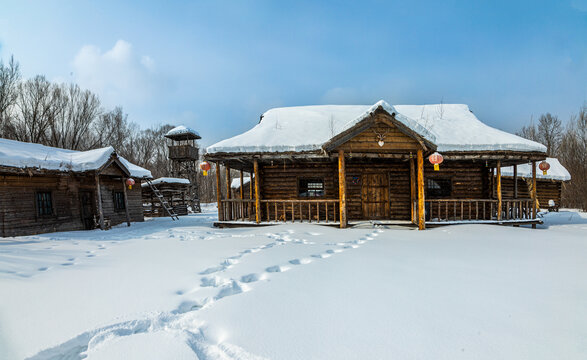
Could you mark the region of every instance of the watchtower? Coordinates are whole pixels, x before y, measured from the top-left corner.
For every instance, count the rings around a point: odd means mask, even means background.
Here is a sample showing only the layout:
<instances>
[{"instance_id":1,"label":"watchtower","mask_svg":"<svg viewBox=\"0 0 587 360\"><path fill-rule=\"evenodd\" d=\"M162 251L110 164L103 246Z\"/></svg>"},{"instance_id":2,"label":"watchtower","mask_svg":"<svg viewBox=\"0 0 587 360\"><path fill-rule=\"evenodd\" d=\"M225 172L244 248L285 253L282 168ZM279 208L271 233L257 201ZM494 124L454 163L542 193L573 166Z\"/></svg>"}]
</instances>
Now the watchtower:
<instances>
[{"instance_id":1,"label":"watchtower","mask_svg":"<svg viewBox=\"0 0 587 360\"><path fill-rule=\"evenodd\" d=\"M190 185L188 190L189 198L189 202L192 206L192 210L196 212L201 212L199 196L199 187L197 181L197 163L199 159L199 149L196 140L202 139L198 132L185 126L181 125L170 130L165 136L168 140L167 143L169 151L169 158L172 163L172 177L183 178L190 180Z\"/></svg>"}]
</instances>

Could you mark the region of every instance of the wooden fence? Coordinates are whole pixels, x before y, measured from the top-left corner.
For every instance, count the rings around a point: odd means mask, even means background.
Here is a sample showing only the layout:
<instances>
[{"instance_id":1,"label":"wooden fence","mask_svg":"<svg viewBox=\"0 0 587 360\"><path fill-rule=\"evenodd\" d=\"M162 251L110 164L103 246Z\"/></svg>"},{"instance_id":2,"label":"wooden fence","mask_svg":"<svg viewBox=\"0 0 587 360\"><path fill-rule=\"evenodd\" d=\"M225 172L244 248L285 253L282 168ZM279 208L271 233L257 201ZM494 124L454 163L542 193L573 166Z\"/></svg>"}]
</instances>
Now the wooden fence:
<instances>
[{"instance_id":1,"label":"wooden fence","mask_svg":"<svg viewBox=\"0 0 587 360\"><path fill-rule=\"evenodd\" d=\"M261 212L260 220L271 222L292 222L296 221L305 222L335 222L339 221L339 204L337 199L322 199L318 200L261 200ZM222 221L255 221L256 217L255 206L255 200L245 199L221 199L222 207Z\"/></svg>"},{"instance_id":2,"label":"wooden fence","mask_svg":"<svg viewBox=\"0 0 587 360\"><path fill-rule=\"evenodd\" d=\"M532 199L506 199L502 200L502 208L498 210L498 201L494 199L435 199L433 200L426 200L427 221L455 221L478 220L498 220L498 211L501 211L501 220L532 220Z\"/></svg>"}]
</instances>

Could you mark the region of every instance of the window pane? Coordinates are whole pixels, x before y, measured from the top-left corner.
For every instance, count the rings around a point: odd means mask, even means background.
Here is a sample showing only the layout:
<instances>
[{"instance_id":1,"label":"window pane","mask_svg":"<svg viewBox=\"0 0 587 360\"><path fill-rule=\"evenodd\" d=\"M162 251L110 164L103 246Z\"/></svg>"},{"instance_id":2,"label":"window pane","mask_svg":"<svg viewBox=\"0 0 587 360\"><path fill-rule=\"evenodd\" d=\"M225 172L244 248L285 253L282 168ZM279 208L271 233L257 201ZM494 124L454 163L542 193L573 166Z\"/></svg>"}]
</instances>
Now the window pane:
<instances>
[{"instance_id":1,"label":"window pane","mask_svg":"<svg viewBox=\"0 0 587 360\"><path fill-rule=\"evenodd\" d=\"M299 194L297 194L301 197L316 197L324 195L324 183L322 179L299 179Z\"/></svg>"}]
</instances>

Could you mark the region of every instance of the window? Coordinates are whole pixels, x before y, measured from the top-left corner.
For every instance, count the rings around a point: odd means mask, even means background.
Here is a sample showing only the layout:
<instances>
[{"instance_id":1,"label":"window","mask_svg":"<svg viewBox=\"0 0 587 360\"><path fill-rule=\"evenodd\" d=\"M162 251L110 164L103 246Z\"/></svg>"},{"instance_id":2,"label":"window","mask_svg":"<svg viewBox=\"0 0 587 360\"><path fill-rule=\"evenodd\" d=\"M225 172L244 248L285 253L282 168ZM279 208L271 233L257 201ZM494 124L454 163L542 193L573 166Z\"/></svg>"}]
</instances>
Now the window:
<instances>
[{"instance_id":1,"label":"window","mask_svg":"<svg viewBox=\"0 0 587 360\"><path fill-rule=\"evenodd\" d=\"M113 193L113 196L114 206L116 210L123 210L125 209L124 194L124 193L120 191L117 191Z\"/></svg>"},{"instance_id":2,"label":"window","mask_svg":"<svg viewBox=\"0 0 587 360\"><path fill-rule=\"evenodd\" d=\"M434 198L445 197L450 197L452 193L452 180L445 178L428 178L426 185L426 197Z\"/></svg>"},{"instance_id":3,"label":"window","mask_svg":"<svg viewBox=\"0 0 587 360\"><path fill-rule=\"evenodd\" d=\"M37 214L40 216L47 216L53 214L52 195L50 191L36 192L37 210Z\"/></svg>"},{"instance_id":4,"label":"window","mask_svg":"<svg viewBox=\"0 0 587 360\"><path fill-rule=\"evenodd\" d=\"M298 196L303 197L317 197L324 196L324 181L321 179L299 179L299 192Z\"/></svg>"}]
</instances>

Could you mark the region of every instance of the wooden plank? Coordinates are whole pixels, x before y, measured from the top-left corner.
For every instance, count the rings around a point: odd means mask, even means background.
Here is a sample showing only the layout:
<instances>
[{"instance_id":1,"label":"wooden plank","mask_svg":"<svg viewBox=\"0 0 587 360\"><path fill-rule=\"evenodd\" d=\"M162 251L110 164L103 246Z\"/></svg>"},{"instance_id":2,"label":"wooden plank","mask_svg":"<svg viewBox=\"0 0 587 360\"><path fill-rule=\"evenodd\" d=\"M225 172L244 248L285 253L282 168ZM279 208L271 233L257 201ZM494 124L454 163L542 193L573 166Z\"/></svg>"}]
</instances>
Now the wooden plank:
<instances>
[{"instance_id":1,"label":"wooden plank","mask_svg":"<svg viewBox=\"0 0 587 360\"><path fill-rule=\"evenodd\" d=\"M122 180L123 190L123 194L125 209L125 213L127 224L127 226L131 226L131 223L129 209L128 199L126 187L125 179L123 176Z\"/></svg>"},{"instance_id":2,"label":"wooden plank","mask_svg":"<svg viewBox=\"0 0 587 360\"><path fill-rule=\"evenodd\" d=\"M254 165L255 197L255 202L256 218L256 222L259 223L261 222L260 214L261 212L260 198L259 177L258 159L254 159Z\"/></svg>"},{"instance_id":3,"label":"wooden plank","mask_svg":"<svg viewBox=\"0 0 587 360\"><path fill-rule=\"evenodd\" d=\"M339 191L340 213L340 228L346 228L347 224L347 216L346 193L346 175L345 166L344 151L339 149L338 154L338 162L339 184Z\"/></svg>"},{"instance_id":4,"label":"wooden plank","mask_svg":"<svg viewBox=\"0 0 587 360\"><path fill-rule=\"evenodd\" d=\"M98 204L99 220L100 227L103 231L104 227L104 217L102 200L100 184L99 174L96 173L95 178L95 180L97 191Z\"/></svg>"},{"instance_id":5,"label":"wooden plank","mask_svg":"<svg viewBox=\"0 0 587 360\"><path fill-rule=\"evenodd\" d=\"M515 200L516 199L518 198L518 190L517 171L517 165L514 165L513 168L513 172L514 192L513 196Z\"/></svg>"},{"instance_id":6,"label":"wooden plank","mask_svg":"<svg viewBox=\"0 0 587 360\"><path fill-rule=\"evenodd\" d=\"M222 204L222 192L220 184L220 164L221 163L217 162L215 163L216 169L215 167L216 173L216 185L217 199L218 215L219 221L223 221L224 220Z\"/></svg>"},{"instance_id":7,"label":"wooden plank","mask_svg":"<svg viewBox=\"0 0 587 360\"><path fill-rule=\"evenodd\" d=\"M416 208L415 204L416 198L416 182L415 167L414 160L413 158L409 160L410 164L410 193L411 215L411 220L414 225L416 222Z\"/></svg>"},{"instance_id":8,"label":"wooden plank","mask_svg":"<svg viewBox=\"0 0 587 360\"><path fill-rule=\"evenodd\" d=\"M419 230L425 230L425 215L424 182L423 154L423 152L420 148L417 152L417 162L418 192L418 226Z\"/></svg>"},{"instance_id":9,"label":"wooden plank","mask_svg":"<svg viewBox=\"0 0 587 360\"><path fill-rule=\"evenodd\" d=\"M226 194L226 199L230 199L231 197L231 182L230 167L227 165L225 165L225 174ZM234 220L233 218L232 205L229 201L226 205L227 207L227 212L229 217L231 218L226 220Z\"/></svg>"},{"instance_id":10,"label":"wooden plank","mask_svg":"<svg viewBox=\"0 0 587 360\"><path fill-rule=\"evenodd\" d=\"M497 207L497 219L498 221L502 220L502 202L501 171L501 162L499 159L497 162L496 168L496 172L497 194L497 198L498 202Z\"/></svg>"},{"instance_id":11,"label":"wooden plank","mask_svg":"<svg viewBox=\"0 0 587 360\"><path fill-rule=\"evenodd\" d=\"M536 161L532 161L532 214L532 220L536 219L537 215L537 192L536 171ZM534 229L536 228L536 224L532 224L532 228Z\"/></svg>"}]
</instances>

